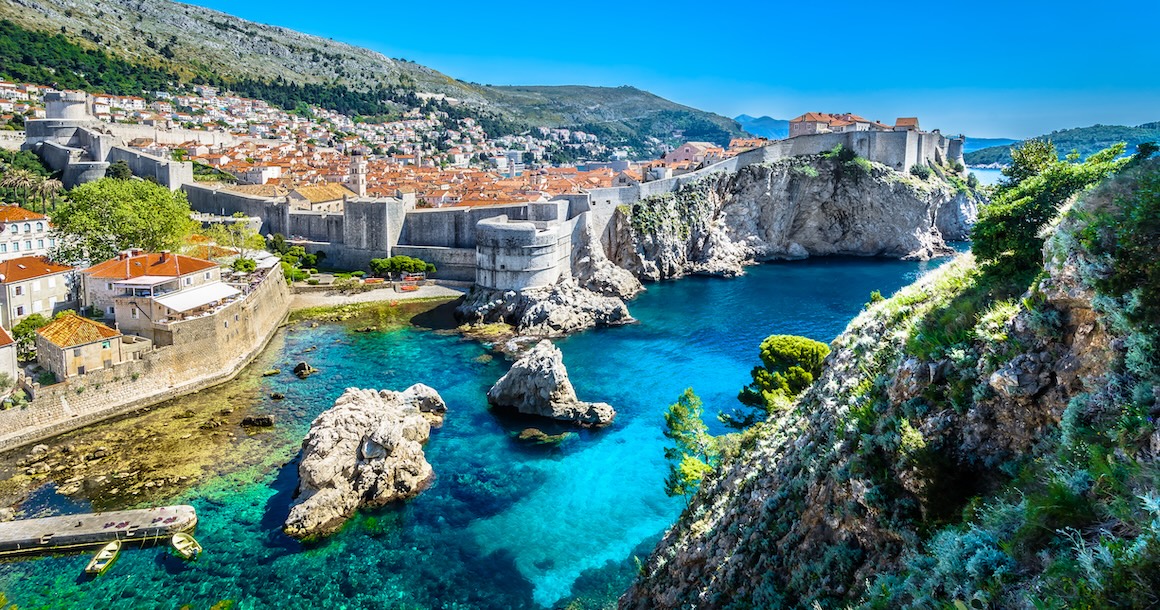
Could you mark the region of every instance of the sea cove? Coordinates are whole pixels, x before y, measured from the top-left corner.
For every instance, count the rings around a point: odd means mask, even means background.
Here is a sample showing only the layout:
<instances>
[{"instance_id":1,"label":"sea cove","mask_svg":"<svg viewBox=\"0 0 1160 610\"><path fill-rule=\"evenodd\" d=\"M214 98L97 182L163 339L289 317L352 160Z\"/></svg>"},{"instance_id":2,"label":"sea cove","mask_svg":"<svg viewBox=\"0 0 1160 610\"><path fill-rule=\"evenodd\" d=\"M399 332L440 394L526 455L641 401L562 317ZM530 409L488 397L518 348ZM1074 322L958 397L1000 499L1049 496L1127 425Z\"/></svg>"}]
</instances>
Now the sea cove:
<instances>
[{"instance_id":1,"label":"sea cove","mask_svg":"<svg viewBox=\"0 0 1160 610\"><path fill-rule=\"evenodd\" d=\"M876 289L887 295L939 263L837 258L756 266L738 279L694 278L655 284L630 305L638 324L577 334L559 342L579 395L613 404L620 414L610 429L579 432L556 450L525 446L512 437L532 424L551 432L563 431L535 422L499 416L488 410L484 393L509 365L484 346L453 333L409 327L385 332L355 333L352 324L299 322L291 325L238 381L188 398L275 415L278 425L269 433L222 427L238 437L221 441L219 458L195 486L169 495L156 491L150 501L192 502L200 514L198 537L208 550L199 562L185 565L160 548L128 551L113 571L93 582L79 578L84 556L64 556L0 564L0 587L19 607L208 607L232 599L238 608L293 607L394 607L485 608L548 607L577 598L599 604L619 596L635 573L634 553L642 558L679 513L684 501L663 494L662 411L687 387L695 387L711 414L732 402L757 360L757 344L770 333L800 334L826 341L838 335ZM297 481L295 454L311 420L349 386L402 389L415 382L435 387L450 406L444 427L434 433L425 450L438 478L433 487L408 504L360 515L329 541L303 547L280 531ZM59 513L86 508L43 488L27 502ZM288 373L298 360L309 360L320 372L302 381ZM133 498L120 497L102 509L134 506ZM280 367L280 375L260 378L261 370ZM285 393L285 401L268 400L274 390Z\"/></svg>"}]
</instances>

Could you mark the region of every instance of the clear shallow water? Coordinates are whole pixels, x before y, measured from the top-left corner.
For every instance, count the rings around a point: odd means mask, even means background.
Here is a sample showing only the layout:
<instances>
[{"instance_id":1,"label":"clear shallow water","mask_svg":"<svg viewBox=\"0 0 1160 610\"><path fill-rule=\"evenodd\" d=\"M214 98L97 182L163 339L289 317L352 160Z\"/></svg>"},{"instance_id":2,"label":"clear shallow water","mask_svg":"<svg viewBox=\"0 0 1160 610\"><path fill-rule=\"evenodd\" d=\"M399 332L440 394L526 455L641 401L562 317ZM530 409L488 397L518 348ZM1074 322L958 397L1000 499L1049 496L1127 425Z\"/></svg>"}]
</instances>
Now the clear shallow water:
<instances>
[{"instance_id":1,"label":"clear shallow water","mask_svg":"<svg viewBox=\"0 0 1160 610\"><path fill-rule=\"evenodd\" d=\"M434 433L425 450L439 477L433 487L408 504L359 515L341 533L318 545L303 546L280 533L297 479L295 461L269 472L259 468L225 473L173 500L194 503L201 519L197 535L207 551L197 563L185 564L161 549L127 550L108 574L93 581L80 575L88 555L74 555L0 564L0 589L19 607L100 608L208 608L222 600L236 600L235 608L538 608L579 596L599 602L612 600L634 574L632 554L643 554L679 513L683 501L665 496L661 413L688 386L704 399L709 416L731 405L757 359L757 345L771 333L801 334L826 342L840 333L876 289L889 294L935 264L871 259L831 259L764 265L737 279L691 278L652 286L629 306L640 324L584 333L559 342L580 399L607 401L619 410L615 425L604 431L582 431L557 449L531 448L511 438L527 425L558 432L543 422L497 416L486 408L485 391L509 366L501 360L488 360L485 347L458 337L414 329L359 335L340 325L299 326L287 336L277 360L284 372L304 358L322 371L304 382L285 374L263 380L268 389L285 392L286 401L269 403L288 448L296 446L314 418L349 386L401 389L419 381L435 387L450 405L445 427ZM33 501L66 511L81 509L44 490Z\"/></svg>"}]
</instances>

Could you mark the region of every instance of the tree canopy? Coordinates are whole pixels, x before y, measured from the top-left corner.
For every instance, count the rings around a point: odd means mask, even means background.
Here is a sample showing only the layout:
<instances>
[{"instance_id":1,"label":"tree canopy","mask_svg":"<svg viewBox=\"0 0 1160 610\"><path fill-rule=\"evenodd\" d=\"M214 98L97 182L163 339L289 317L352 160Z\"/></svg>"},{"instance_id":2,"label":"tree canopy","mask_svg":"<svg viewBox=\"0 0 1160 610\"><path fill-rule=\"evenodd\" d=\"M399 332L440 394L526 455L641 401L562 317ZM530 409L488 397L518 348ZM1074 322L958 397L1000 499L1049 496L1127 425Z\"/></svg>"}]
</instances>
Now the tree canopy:
<instances>
[{"instance_id":1,"label":"tree canopy","mask_svg":"<svg viewBox=\"0 0 1160 610\"><path fill-rule=\"evenodd\" d=\"M763 365L751 370L752 382L740 390L738 399L744 407L728 413L721 413L719 417L724 424L737 428L744 428L768 417L770 412L786 405L807 388L821 372L824 359L831 353L828 345L805 337L790 335L771 335L760 344L760 357Z\"/></svg>"},{"instance_id":2,"label":"tree canopy","mask_svg":"<svg viewBox=\"0 0 1160 610\"><path fill-rule=\"evenodd\" d=\"M434 273L436 270L435 266L420 259L401 255L388 258L372 259L370 262L370 269L373 274L377 276L384 276L389 273Z\"/></svg>"},{"instance_id":3,"label":"tree canopy","mask_svg":"<svg viewBox=\"0 0 1160 610\"><path fill-rule=\"evenodd\" d=\"M54 259L74 264L99 262L113 257L121 250L137 247L150 251L176 250L198 226L190 217L190 209L183 191L172 192L164 187L148 181L106 179L79 186L70 192L68 200L51 214L58 245L52 254Z\"/></svg>"},{"instance_id":4,"label":"tree canopy","mask_svg":"<svg viewBox=\"0 0 1160 610\"><path fill-rule=\"evenodd\" d=\"M696 490L706 474L711 471L718 457L715 440L709 433L703 418L702 400L689 388L682 393L677 402L669 406L664 415L666 426L663 434L674 442L674 446L664 448L664 455L669 464L669 472L665 484L666 493L671 496L688 495Z\"/></svg>"}]
</instances>

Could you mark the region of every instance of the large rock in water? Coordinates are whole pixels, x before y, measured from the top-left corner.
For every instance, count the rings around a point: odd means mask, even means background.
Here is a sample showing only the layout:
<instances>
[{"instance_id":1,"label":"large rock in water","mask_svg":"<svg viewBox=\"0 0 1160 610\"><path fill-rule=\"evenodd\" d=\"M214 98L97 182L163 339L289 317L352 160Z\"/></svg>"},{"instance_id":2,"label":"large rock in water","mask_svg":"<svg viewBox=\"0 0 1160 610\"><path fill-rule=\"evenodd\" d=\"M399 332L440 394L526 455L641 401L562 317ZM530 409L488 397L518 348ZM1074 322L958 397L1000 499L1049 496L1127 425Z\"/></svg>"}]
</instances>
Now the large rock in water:
<instances>
[{"instance_id":1,"label":"large rock in water","mask_svg":"<svg viewBox=\"0 0 1160 610\"><path fill-rule=\"evenodd\" d=\"M605 403L592 403L579 401L566 371L561 351L548 340L542 340L532 349L515 362L509 372L499 379L488 392L489 403L499 407L515 409L521 413L541 416L586 426L605 426L611 423L616 414L611 406Z\"/></svg>"},{"instance_id":2,"label":"large rock in water","mask_svg":"<svg viewBox=\"0 0 1160 610\"><path fill-rule=\"evenodd\" d=\"M474 286L454 312L459 321L470 324L505 322L514 327L519 334L533 336L561 336L595 327L620 325L634 322L623 299L603 295L580 287L575 278L567 278L554 285L517 291L513 290L503 291Z\"/></svg>"},{"instance_id":3,"label":"large rock in water","mask_svg":"<svg viewBox=\"0 0 1160 610\"><path fill-rule=\"evenodd\" d=\"M314 538L336 532L360 506L374 507L413 497L428 486L434 475L432 468L425 458L422 445L428 439L431 427L442 425L446 405L434 389L417 383L403 392L349 388L336 402L334 406L317 417L304 441L300 466L298 496L285 523L284 532L296 538Z\"/></svg>"}]
</instances>

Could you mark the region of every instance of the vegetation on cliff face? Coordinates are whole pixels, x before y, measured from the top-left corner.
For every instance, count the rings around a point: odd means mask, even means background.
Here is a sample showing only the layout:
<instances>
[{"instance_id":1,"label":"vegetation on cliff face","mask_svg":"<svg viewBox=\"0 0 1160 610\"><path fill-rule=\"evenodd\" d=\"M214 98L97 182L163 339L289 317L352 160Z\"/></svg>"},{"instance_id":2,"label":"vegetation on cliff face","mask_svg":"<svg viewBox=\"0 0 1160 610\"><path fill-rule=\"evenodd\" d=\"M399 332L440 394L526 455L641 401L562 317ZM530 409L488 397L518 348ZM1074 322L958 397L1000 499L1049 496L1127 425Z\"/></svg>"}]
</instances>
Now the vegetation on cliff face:
<instances>
[{"instance_id":1,"label":"vegetation on cliff face","mask_svg":"<svg viewBox=\"0 0 1160 610\"><path fill-rule=\"evenodd\" d=\"M1073 163L1071 168L1050 167L1012 187L1027 204L1063 214L1022 236L1046 234L1039 270L1002 265L966 254L888 299L872 303L836 341L818 380L794 405L756 427L756 445L709 474L678 524L665 537L620 605L627 608L847 607L960 607L983 608L1150 607L1160 603L1160 472L1155 463L1160 454L1160 326L1154 306L1157 301L1160 162L1135 158L1127 168ZM1120 172L1067 208L1066 199L1085 188L1075 181Z\"/></svg>"}]
</instances>

